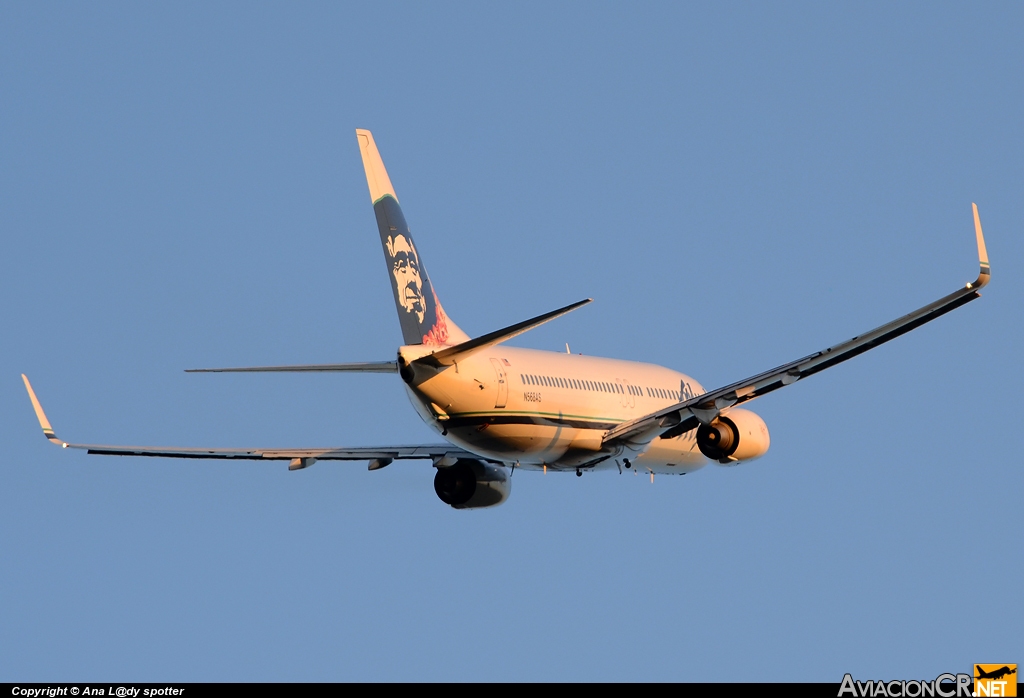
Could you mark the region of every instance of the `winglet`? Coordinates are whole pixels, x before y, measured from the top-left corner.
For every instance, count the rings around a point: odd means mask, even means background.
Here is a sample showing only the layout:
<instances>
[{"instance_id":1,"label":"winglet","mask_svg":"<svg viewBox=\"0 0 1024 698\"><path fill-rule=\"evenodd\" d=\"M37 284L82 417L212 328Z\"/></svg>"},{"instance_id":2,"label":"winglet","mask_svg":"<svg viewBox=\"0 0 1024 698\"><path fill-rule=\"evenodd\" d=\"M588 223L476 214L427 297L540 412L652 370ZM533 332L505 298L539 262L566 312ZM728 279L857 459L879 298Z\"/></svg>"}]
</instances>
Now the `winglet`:
<instances>
[{"instance_id":1,"label":"winglet","mask_svg":"<svg viewBox=\"0 0 1024 698\"><path fill-rule=\"evenodd\" d=\"M68 447L66 443L57 438L29 381L26 375L22 373L22 376L36 415L45 437L50 441L65 448Z\"/></svg>"},{"instance_id":2,"label":"winglet","mask_svg":"<svg viewBox=\"0 0 1024 698\"><path fill-rule=\"evenodd\" d=\"M356 129L357 139L359 143L361 154L367 181L371 196L371 201L375 203L388 194L397 201L396 195L370 130Z\"/></svg>"},{"instance_id":3,"label":"winglet","mask_svg":"<svg viewBox=\"0 0 1024 698\"><path fill-rule=\"evenodd\" d=\"M989 283L991 274L989 262L977 205L972 203L980 266L980 271L978 279L972 284L969 284L969 288L980 289Z\"/></svg>"}]
</instances>

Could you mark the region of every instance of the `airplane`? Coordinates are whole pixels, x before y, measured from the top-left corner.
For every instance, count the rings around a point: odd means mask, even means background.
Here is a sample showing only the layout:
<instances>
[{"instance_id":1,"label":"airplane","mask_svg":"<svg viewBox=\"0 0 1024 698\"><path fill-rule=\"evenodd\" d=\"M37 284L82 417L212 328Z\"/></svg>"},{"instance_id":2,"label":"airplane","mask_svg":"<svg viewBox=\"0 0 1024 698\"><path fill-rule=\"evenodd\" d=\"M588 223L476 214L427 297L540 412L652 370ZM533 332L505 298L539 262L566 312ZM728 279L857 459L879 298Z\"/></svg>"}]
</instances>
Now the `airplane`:
<instances>
[{"instance_id":1,"label":"airplane","mask_svg":"<svg viewBox=\"0 0 1024 698\"><path fill-rule=\"evenodd\" d=\"M981 669L980 666L976 665L976 679L990 679L997 680L1009 675L1016 673L1016 668L1011 669L1010 667L1005 665L998 669L988 672Z\"/></svg>"},{"instance_id":2,"label":"airplane","mask_svg":"<svg viewBox=\"0 0 1024 698\"><path fill-rule=\"evenodd\" d=\"M843 342L722 387L707 390L692 377L671 369L646 363L515 347L505 342L591 302L589 298L471 339L445 312L418 251L371 132L357 128L356 133L404 341L394 360L360 363L196 369L187 372L358 372L398 374L419 417L448 441L437 444L351 448L239 449L101 445L64 442L55 434L26 375L21 375L45 437L57 445L100 455L265 461L287 460L289 470L302 470L320 460L367 461L369 470L378 470L397 460L430 460L435 468L434 489L441 501L458 510L501 505L510 496L512 475L516 469L560 472L625 471L685 475L713 463L725 466L751 461L765 454L770 446L769 430L761 417L741 405L857 356L978 298L990 279L990 268L977 206L972 204L980 271L976 281L898 319Z\"/></svg>"}]
</instances>

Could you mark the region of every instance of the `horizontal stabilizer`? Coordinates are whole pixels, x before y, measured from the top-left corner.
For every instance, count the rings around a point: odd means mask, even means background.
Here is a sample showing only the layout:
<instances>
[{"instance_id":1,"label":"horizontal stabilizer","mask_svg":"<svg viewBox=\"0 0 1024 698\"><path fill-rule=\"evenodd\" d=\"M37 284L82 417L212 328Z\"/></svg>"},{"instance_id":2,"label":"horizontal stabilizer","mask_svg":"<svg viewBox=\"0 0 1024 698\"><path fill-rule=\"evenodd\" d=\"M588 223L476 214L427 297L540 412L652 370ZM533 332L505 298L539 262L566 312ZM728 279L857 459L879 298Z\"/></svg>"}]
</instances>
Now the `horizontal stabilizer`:
<instances>
[{"instance_id":1,"label":"horizontal stabilizer","mask_svg":"<svg viewBox=\"0 0 1024 698\"><path fill-rule=\"evenodd\" d=\"M451 365L460 360L488 347L504 342L589 303L593 300L588 298L556 310L447 348L441 350L418 359L414 363L438 368Z\"/></svg>"},{"instance_id":2,"label":"horizontal stabilizer","mask_svg":"<svg viewBox=\"0 0 1024 698\"><path fill-rule=\"evenodd\" d=\"M192 373L235 372L353 372L376 373L398 373L397 361L386 361L384 362L368 362L354 363L274 366L186 369L185 372Z\"/></svg>"}]
</instances>

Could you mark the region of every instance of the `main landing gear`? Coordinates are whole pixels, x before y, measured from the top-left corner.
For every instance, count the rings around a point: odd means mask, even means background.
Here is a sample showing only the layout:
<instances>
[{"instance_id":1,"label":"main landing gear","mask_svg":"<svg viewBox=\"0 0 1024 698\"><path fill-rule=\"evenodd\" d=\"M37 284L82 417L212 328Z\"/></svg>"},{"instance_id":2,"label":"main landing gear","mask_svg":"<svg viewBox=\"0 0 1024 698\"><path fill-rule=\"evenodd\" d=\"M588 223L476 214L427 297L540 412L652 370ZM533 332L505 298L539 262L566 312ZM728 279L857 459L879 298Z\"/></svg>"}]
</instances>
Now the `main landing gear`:
<instances>
[{"instance_id":1,"label":"main landing gear","mask_svg":"<svg viewBox=\"0 0 1024 698\"><path fill-rule=\"evenodd\" d=\"M576 472L577 477L581 477L582 475L582 471L578 468L577 467Z\"/></svg>"},{"instance_id":2,"label":"main landing gear","mask_svg":"<svg viewBox=\"0 0 1024 698\"><path fill-rule=\"evenodd\" d=\"M629 459L623 459L626 469L630 469L631 467L631 463Z\"/></svg>"}]
</instances>

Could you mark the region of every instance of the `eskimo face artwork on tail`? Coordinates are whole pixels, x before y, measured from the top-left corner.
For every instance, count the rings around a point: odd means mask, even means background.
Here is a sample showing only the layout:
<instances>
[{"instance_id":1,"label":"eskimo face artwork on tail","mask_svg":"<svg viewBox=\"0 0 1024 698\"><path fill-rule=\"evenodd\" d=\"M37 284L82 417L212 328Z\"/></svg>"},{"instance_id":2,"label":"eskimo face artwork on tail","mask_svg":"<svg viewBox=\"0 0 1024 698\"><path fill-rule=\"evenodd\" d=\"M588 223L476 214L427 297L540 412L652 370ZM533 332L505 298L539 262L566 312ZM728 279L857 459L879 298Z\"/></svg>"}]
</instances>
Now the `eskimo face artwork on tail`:
<instances>
[{"instance_id":1,"label":"eskimo face artwork on tail","mask_svg":"<svg viewBox=\"0 0 1024 698\"><path fill-rule=\"evenodd\" d=\"M385 196L374 205L386 259L389 269L404 342L408 344L424 344L430 346L440 346L449 343L449 322L434 292L398 203L392 196Z\"/></svg>"},{"instance_id":2,"label":"eskimo face artwork on tail","mask_svg":"<svg viewBox=\"0 0 1024 698\"><path fill-rule=\"evenodd\" d=\"M420 272L418 256L414 247L405 235L398 234L393 237L389 235L384 243L392 265L391 269L397 295L398 304L405 312L416 316L418 323L422 325L425 314L425 306L422 293L423 289L422 278Z\"/></svg>"}]
</instances>

